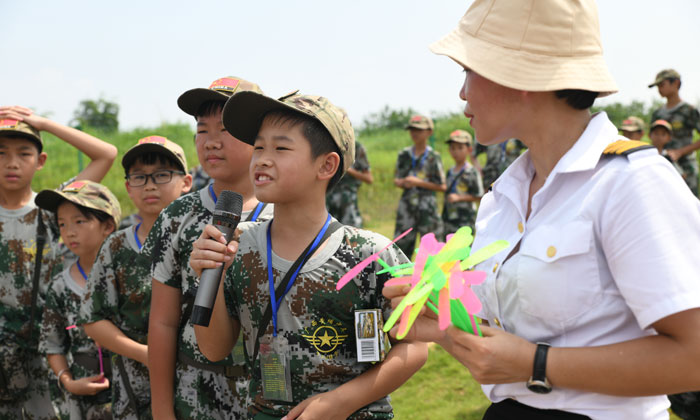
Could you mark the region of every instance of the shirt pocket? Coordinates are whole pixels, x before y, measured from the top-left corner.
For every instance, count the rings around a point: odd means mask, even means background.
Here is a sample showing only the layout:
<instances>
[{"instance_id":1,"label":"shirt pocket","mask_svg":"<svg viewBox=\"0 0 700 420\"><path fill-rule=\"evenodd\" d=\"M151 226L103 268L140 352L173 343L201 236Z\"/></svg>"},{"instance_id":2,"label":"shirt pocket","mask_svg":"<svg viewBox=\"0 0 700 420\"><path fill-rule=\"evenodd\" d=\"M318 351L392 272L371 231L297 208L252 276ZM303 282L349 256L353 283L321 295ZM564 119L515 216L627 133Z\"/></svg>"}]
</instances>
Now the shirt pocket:
<instances>
[{"instance_id":1,"label":"shirt pocket","mask_svg":"<svg viewBox=\"0 0 700 420\"><path fill-rule=\"evenodd\" d=\"M601 297L601 290L597 260L594 244L592 221L573 221L562 225L547 225L537 228L524 238L520 249L521 257L517 274L517 289L519 296L519 303L522 311L532 316L543 319L546 323L560 326L570 324L593 307Z\"/></svg>"}]
</instances>

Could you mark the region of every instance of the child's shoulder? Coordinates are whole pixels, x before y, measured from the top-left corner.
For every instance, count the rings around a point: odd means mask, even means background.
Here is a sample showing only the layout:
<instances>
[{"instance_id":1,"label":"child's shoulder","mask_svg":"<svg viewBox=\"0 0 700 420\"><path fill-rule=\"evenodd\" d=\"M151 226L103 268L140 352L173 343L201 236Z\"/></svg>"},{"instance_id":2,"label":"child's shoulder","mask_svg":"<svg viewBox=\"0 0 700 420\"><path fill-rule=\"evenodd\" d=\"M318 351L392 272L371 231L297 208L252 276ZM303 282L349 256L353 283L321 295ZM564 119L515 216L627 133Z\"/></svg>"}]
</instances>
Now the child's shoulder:
<instances>
[{"instance_id":1,"label":"child's shoulder","mask_svg":"<svg viewBox=\"0 0 700 420\"><path fill-rule=\"evenodd\" d=\"M202 212L204 208L202 204L201 194L201 190L194 191L179 197L173 201L162 211L162 215L171 218L178 218L190 214Z\"/></svg>"},{"instance_id":2,"label":"child's shoulder","mask_svg":"<svg viewBox=\"0 0 700 420\"><path fill-rule=\"evenodd\" d=\"M390 244L391 240L384 236L376 232L347 225L343 226L344 232L343 243L351 250L353 254L364 259L380 251L388 245ZM395 248L399 252L397 247L390 247L389 249Z\"/></svg>"},{"instance_id":3,"label":"child's shoulder","mask_svg":"<svg viewBox=\"0 0 700 420\"><path fill-rule=\"evenodd\" d=\"M399 156L405 155L410 157L412 154L413 146L407 146L399 150Z\"/></svg>"}]
</instances>

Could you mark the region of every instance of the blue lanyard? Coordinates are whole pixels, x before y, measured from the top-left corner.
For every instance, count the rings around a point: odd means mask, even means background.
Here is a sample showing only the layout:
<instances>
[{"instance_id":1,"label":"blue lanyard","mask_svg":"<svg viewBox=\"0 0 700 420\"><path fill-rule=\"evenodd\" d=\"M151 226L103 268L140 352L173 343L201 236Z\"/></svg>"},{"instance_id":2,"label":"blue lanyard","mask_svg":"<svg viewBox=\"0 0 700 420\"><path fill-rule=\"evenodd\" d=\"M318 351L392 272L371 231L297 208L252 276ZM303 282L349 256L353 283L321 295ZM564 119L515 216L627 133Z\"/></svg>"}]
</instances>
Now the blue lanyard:
<instances>
[{"instance_id":1,"label":"blue lanyard","mask_svg":"<svg viewBox=\"0 0 700 420\"><path fill-rule=\"evenodd\" d=\"M277 299L275 292L272 263L271 236L270 229L271 231L272 220L271 220L267 230L267 254L268 276L271 301L273 328L273 336L277 337L277 313L282 301L291 288L303 265L304 264L299 264L299 265L293 274L282 296ZM320 240L324 235L330 224L331 220L330 212L323 227L314 240L311 247L302 261L307 260L315 251L319 244Z\"/></svg>"},{"instance_id":2,"label":"blue lanyard","mask_svg":"<svg viewBox=\"0 0 700 420\"><path fill-rule=\"evenodd\" d=\"M461 175L465 172L466 168L466 163L465 163L459 173L457 173L457 174L452 182L448 191L448 193L452 193L455 192L458 181ZM447 176L449 179L452 169L449 169L448 172Z\"/></svg>"},{"instance_id":3,"label":"blue lanyard","mask_svg":"<svg viewBox=\"0 0 700 420\"><path fill-rule=\"evenodd\" d=\"M256 206L254 213L251 219L249 220L252 222L256 221L260 214L264 206L264 203L260 202L256 205Z\"/></svg>"},{"instance_id":4,"label":"blue lanyard","mask_svg":"<svg viewBox=\"0 0 700 420\"><path fill-rule=\"evenodd\" d=\"M427 146L425 150L421 156L419 162L418 160L418 165L416 165L415 148L416 147L412 148L411 159L412 159L412 163L411 170L415 169L418 167L422 167L427 156L429 150Z\"/></svg>"},{"instance_id":5,"label":"blue lanyard","mask_svg":"<svg viewBox=\"0 0 700 420\"><path fill-rule=\"evenodd\" d=\"M138 247L139 250L143 249L142 248L142 244L139 239L137 233L142 223L141 221L139 224L137 224L134 230L134 238Z\"/></svg>"},{"instance_id":6,"label":"blue lanyard","mask_svg":"<svg viewBox=\"0 0 700 420\"><path fill-rule=\"evenodd\" d=\"M217 197L214 191L213 186L213 182L211 185L210 183L208 188L210 195L212 198L215 204L217 203Z\"/></svg>"},{"instance_id":7,"label":"blue lanyard","mask_svg":"<svg viewBox=\"0 0 700 420\"><path fill-rule=\"evenodd\" d=\"M88 280L88 276L85 272L81 265L80 266L79 258L77 262L76 260L76 264L79 271L82 276L86 281Z\"/></svg>"}]
</instances>

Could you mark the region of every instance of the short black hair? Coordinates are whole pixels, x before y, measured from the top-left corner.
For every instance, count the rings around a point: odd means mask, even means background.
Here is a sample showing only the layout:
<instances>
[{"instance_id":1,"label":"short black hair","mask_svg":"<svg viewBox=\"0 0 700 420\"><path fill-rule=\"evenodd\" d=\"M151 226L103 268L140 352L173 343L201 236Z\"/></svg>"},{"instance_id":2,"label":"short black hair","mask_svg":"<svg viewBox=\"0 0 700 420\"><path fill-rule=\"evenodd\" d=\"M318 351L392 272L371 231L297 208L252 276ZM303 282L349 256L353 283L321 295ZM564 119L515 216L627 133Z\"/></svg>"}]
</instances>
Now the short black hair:
<instances>
[{"instance_id":1,"label":"short black hair","mask_svg":"<svg viewBox=\"0 0 700 420\"><path fill-rule=\"evenodd\" d=\"M649 135L651 135L651 133L658 129L661 129L668 133L671 137L672 136L672 132L666 127L662 125L657 125L653 127L652 127L649 132Z\"/></svg>"},{"instance_id":2,"label":"short black hair","mask_svg":"<svg viewBox=\"0 0 700 420\"><path fill-rule=\"evenodd\" d=\"M301 126L301 130L304 138L309 142L311 150L311 158L314 159L324 154L334 152L338 154L340 158L338 168L329 182L327 189L329 191L334 187L343 175L343 170L344 160L339 148L330 133L322 123L318 120L302 113L287 109L277 109L266 113L263 117L263 120L269 117L271 123L280 125L287 124L292 127L297 126Z\"/></svg>"},{"instance_id":3,"label":"short black hair","mask_svg":"<svg viewBox=\"0 0 700 420\"><path fill-rule=\"evenodd\" d=\"M211 100L202 103L198 108L195 114L195 119L202 117L206 117L222 111L226 101L215 100Z\"/></svg>"},{"instance_id":4,"label":"short black hair","mask_svg":"<svg viewBox=\"0 0 700 420\"><path fill-rule=\"evenodd\" d=\"M0 132L0 137L2 137L10 139L19 139L26 140L32 143L32 145L36 148L39 155L42 151L42 150L38 143L36 139L29 136L27 136L15 133L9 133L5 134Z\"/></svg>"},{"instance_id":5,"label":"short black hair","mask_svg":"<svg viewBox=\"0 0 700 420\"><path fill-rule=\"evenodd\" d=\"M111 221L114 223L114 229L117 229L116 221L110 215L103 211L90 208L78 204L66 199L61 200L56 208L65 202L68 202L76 206L82 215L86 218L90 220L95 219L101 223ZM58 223L58 211L55 211L55 219L57 225ZM103 198L107 199L106 197Z\"/></svg>"},{"instance_id":6,"label":"short black hair","mask_svg":"<svg viewBox=\"0 0 700 420\"><path fill-rule=\"evenodd\" d=\"M143 165L149 165L160 164L171 167L176 168L179 170L181 169L181 163L170 156L166 154L157 152L150 152L137 155L129 164L125 166L125 173L128 175L131 168L134 164L139 163Z\"/></svg>"},{"instance_id":7,"label":"short black hair","mask_svg":"<svg viewBox=\"0 0 700 420\"><path fill-rule=\"evenodd\" d=\"M673 84L677 79L679 83L678 85L678 89L680 89L681 85L681 80L678 78L668 78L665 80L668 80L670 84Z\"/></svg>"},{"instance_id":8,"label":"short black hair","mask_svg":"<svg viewBox=\"0 0 700 420\"><path fill-rule=\"evenodd\" d=\"M575 89L566 89L562 90L558 90L554 92L557 98L565 100L568 105L577 110L585 110L591 108L596 98L598 97L599 93L585 90Z\"/></svg>"}]
</instances>

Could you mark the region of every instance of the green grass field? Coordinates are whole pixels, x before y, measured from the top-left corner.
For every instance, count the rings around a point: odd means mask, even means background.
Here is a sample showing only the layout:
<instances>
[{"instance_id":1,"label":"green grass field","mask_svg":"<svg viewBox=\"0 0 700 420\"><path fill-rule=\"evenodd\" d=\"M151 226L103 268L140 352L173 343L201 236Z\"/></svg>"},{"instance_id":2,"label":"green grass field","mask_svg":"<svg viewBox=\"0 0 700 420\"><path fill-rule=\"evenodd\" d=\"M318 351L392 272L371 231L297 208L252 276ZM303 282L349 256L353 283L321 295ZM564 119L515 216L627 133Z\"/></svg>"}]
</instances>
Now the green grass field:
<instances>
[{"instance_id":1,"label":"green grass field","mask_svg":"<svg viewBox=\"0 0 700 420\"><path fill-rule=\"evenodd\" d=\"M392 395L397 420L442 419L480 419L489 403L478 385L471 377L468 371L437 345L430 349L429 359L425 366L405 384ZM361 136L357 139L367 148L375 182L372 186L364 185L360 188L359 205L365 220L365 227L389 237L393 237L395 214L400 192L392 183L394 167L398 150L411 144L407 132L403 130L382 130ZM140 138L150 135L162 135L182 145L187 155L189 165L194 166L198 163L193 142L193 130L189 124L168 124L151 129L141 129L105 136L97 135L118 147L120 153L117 160L103 182L115 193L120 200L124 216L135 211L124 189L124 174L120 163L123 153ZM44 134L45 149L49 156L46 165L35 178L33 185L35 192L47 188L53 188L78 172L78 155L76 151L51 135ZM441 154L446 168L453 164L444 141L453 129L467 129L467 121L461 116L457 115L437 121L434 146Z\"/></svg>"}]
</instances>

